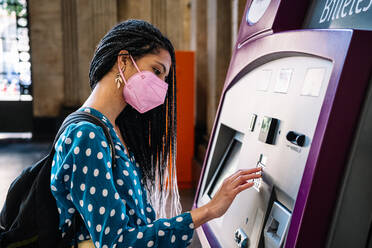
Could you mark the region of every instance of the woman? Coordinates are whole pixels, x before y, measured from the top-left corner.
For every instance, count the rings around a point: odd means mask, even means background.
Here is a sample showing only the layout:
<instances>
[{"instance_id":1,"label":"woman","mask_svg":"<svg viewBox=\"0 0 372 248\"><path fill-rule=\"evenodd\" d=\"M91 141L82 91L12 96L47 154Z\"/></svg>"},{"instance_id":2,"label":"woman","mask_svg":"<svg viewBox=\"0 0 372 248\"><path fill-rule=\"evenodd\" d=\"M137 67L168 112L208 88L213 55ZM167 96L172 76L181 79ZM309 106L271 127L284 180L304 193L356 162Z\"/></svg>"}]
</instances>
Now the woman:
<instances>
[{"instance_id":1,"label":"woman","mask_svg":"<svg viewBox=\"0 0 372 248\"><path fill-rule=\"evenodd\" d=\"M162 35L160 31L147 22L136 20L128 20L117 25L105 35L98 45L91 63L89 76L92 93L83 105L78 111L87 111L103 120L106 124L115 143L116 157L111 159L107 140L101 127L85 122L70 125L61 136L55 146L56 152L53 162L51 178L51 191L56 200L60 218L60 227L63 236L71 226L71 218L77 210L85 223L78 229L79 241L91 239L96 247L185 247L190 244L194 228L212 219L223 215L237 194L253 185L249 180L260 177L258 169L240 171L227 178L215 197L205 206L180 214L177 184L175 175L176 113L176 98L175 57L173 47L168 39ZM166 214L164 202L171 203L170 209L172 218L163 218ZM174 197L170 202L167 195Z\"/></svg>"}]
</instances>

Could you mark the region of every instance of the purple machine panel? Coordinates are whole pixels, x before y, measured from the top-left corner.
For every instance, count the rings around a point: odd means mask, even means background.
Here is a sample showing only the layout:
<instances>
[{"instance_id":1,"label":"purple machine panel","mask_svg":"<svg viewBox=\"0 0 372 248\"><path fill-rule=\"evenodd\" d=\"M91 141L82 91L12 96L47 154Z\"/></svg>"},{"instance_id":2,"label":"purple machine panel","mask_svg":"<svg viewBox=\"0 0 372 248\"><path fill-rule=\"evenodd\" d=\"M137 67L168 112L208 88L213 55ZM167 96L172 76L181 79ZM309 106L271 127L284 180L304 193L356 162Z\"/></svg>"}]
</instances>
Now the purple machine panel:
<instances>
[{"instance_id":1,"label":"purple machine panel","mask_svg":"<svg viewBox=\"0 0 372 248\"><path fill-rule=\"evenodd\" d=\"M237 43L238 45L249 39L270 33L295 29L299 29L302 25L307 7L309 6L310 0L288 0L284 1L276 0L269 1L263 0L258 1L248 0L244 12L245 14L241 22ZM257 14L252 16L246 14L253 9L256 10Z\"/></svg>"},{"instance_id":2,"label":"purple machine panel","mask_svg":"<svg viewBox=\"0 0 372 248\"><path fill-rule=\"evenodd\" d=\"M236 200L225 216L220 219L203 225L198 231L201 241L206 240L210 247L232 247L234 238L232 234L235 229L239 230L247 236L247 244L238 243L238 247L325 247L327 243L331 247L329 240L334 226L337 205L349 159L357 141L355 137L362 115L367 96L372 65L372 31L340 30L297 30L278 32L262 32L273 28L280 18L284 18L283 24L289 23L284 12L274 17L279 8L290 8L277 1L270 1L265 14L253 15L252 20L262 19L251 25L250 30L245 23L251 3L247 4L236 47L231 60L205 159L193 208L206 204L212 197L213 183L227 166L221 161L230 154L223 155L223 150L232 146L230 140L236 139L242 143L238 168L242 168L243 164L252 164L253 159L261 155L257 164L268 163L263 172L263 185L261 189L250 189ZM263 133L263 124L267 119L268 115L279 122L276 132L276 142L266 144L257 138ZM300 168L282 183L283 174L277 169L281 161L285 164L298 163ZM272 231L273 223L282 227L283 214L275 215L275 206L280 206L288 216L286 229L280 234L278 230ZM292 142L284 135L294 130L302 132L307 141L302 144ZM247 113L242 112L237 119L231 112L233 104L244 104L244 106L234 106L250 109ZM282 103L284 107L297 105L293 110L277 107L277 103ZM306 112L313 116L313 123L306 121ZM319 74L310 74L317 70L323 73L321 79L317 79ZM248 117L245 124L243 115L254 116L254 122ZM238 101L239 95L252 100ZM250 38L260 33L264 34L255 40ZM312 85L310 90L304 86L308 83ZM262 86L267 77L267 88ZM252 123L256 122L257 117L256 129L252 128ZM283 170L293 170L283 165ZM299 1L288 1L298 5ZM276 153L280 154L281 160L276 157ZM245 223L237 221L245 218ZM221 226L227 231L221 232ZM260 86L252 86L258 82ZM237 216L236 222L232 216ZM264 78L262 72L266 73Z\"/></svg>"}]
</instances>

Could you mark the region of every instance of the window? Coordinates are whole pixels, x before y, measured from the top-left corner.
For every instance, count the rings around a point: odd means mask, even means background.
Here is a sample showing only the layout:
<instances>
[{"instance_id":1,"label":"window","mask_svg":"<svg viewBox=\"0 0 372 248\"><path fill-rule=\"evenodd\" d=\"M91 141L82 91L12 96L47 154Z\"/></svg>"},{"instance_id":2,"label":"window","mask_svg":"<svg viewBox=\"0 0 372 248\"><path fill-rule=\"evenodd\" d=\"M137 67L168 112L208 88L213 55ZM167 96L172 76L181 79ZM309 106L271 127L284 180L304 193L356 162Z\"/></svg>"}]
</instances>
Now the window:
<instances>
[{"instance_id":1,"label":"window","mask_svg":"<svg viewBox=\"0 0 372 248\"><path fill-rule=\"evenodd\" d=\"M32 101L31 90L31 72L30 51L29 36L28 19L27 0L0 0L0 100L13 101Z\"/></svg>"}]
</instances>

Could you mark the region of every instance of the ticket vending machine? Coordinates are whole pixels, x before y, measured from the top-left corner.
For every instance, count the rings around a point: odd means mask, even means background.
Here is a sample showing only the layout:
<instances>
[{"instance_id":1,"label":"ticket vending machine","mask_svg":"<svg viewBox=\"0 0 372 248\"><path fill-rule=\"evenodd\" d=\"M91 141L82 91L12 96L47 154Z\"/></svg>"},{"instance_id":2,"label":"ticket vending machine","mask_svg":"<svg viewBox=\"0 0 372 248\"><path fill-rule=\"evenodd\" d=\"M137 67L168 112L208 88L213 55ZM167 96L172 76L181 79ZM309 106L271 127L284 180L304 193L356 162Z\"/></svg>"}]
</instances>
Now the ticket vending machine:
<instances>
[{"instance_id":1,"label":"ticket vending machine","mask_svg":"<svg viewBox=\"0 0 372 248\"><path fill-rule=\"evenodd\" d=\"M257 167L263 167L262 179L255 181L254 187L239 194L224 216L209 222L196 230L203 247L371 247L372 199L372 165L372 92L370 88L370 80L372 65L372 31L341 30L295 30L272 33L251 39L239 37L230 64L205 159L193 207L202 206L210 201L226 177L238 169ZM247 4L245 22L255 0Z\"/></svg>"}]
</instances>

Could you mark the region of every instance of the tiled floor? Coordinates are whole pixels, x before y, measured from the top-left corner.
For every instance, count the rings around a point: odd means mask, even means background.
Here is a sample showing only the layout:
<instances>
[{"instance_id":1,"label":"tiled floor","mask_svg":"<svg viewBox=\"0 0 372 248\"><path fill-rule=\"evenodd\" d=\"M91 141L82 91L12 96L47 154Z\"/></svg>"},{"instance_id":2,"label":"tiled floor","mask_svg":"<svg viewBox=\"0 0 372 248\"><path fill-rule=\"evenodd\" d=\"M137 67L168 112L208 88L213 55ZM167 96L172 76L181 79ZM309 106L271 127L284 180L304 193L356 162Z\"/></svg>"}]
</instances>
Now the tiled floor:
<instances>
[{"instance_id":1,"label":"tiled floor","mask_svg":"<svg viewBox=\"0 0 372 248\"><path fill-rule=\"evenodd\" d=\"M11 183L20 173L24 169L48 154L50 143L34 143L30 142L16 143L8 143L2 142L0 145L0 210L4 203L6 196L7 191ZM183 207L183 211L187 211L190 210L193 202L194 192L191 190L180 190L181 202ZM200 243L195 232L193 242L189 247L193 248L197 248L201 247Z\"/></svg>"}]
</instances>

